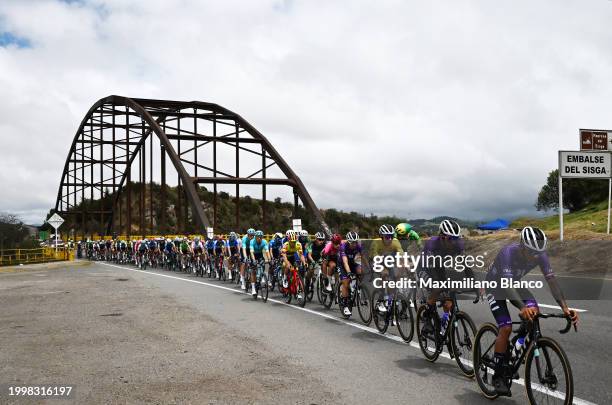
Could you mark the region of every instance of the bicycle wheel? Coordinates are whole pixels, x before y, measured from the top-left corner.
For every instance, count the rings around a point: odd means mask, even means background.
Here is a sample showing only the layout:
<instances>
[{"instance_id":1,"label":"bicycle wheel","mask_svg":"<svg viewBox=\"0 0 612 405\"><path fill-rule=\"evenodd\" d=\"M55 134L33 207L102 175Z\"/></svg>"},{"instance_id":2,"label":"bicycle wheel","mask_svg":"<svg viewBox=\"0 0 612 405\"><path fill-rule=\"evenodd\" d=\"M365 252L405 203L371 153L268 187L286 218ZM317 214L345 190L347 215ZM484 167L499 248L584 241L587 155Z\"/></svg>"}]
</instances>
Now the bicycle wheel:
<instances>
[{"instance_id":1,"label":"bicycle wheel","mask_svg":"<svg viewBox=\"0 0 612 405\"><path fill-rule=\"evenodd\" d=\"M551 338L541 337L530 347L526 358L525 369L525 385L530 404L534 405L545 403L572 404L573 400L573 377L569 361L564 351L558 343Z\"/></svg>"},{"instance_id":2,"label":"bicycle wheel","mask_svg":"<svg viewBox=\"0 0 612 405\"><path fill-rule=\"evenodd\" d=\"M414 312L412 306L411 300L407 298L402 294L398 292L394 304L394 314L397 324L397 328L400 335L405 342L410 342L414 335Z\"/></svg>"},{"instance_id":3,"label":"bicycle wheel","mask_svg":"<svg viewBox=\"0 0 612 405\"><path fill-rule=\"evenodd\" d=\"M384 291L379 289L375 289L372 295L371 306L371 310L372 318L379 332L384 334L387 330L389 325L389 321L388 312L380 312L378 307L381 302L386 308L385 296Z\"/></svg>"},{"instance_id":4,"label":"bicycle wheel","mask_svg":"<svg viewBox=\"0 0 612 405\"><path fill-rule=\"evenodd\" d=\"M268 276L265 274L263 274L259 283L259 294L261 297L264 303L267 302L269 292L268 283Z\"/></svg>"},{"instance_id":5,"label":"bicycle wheel","mask_svg":"<svg viewBox=\"0 0 612 405\"><path fill-rule=\"evenodd\" d=\"M498 333L498 327L491 323L485 323L478 330L474 339L473 357L475 376L476 381L483 394L489 399L494 399L499 396L496 391L492 380L494 369L494 349L495 343Z\"/></svg>"},{"instance_id":6,"label":"bicycle wheel","mask_svg":"<svg viewBox=\"0 0 612 405\"><path fill-rule=\"evenodd\" d=\"M440 352L438 349L438 344L440 332L440 320L436 311L431 314L427 314L427 305L421 305L417 312L417 335L420 347L423 354L428 361L432 362L436 361L439 356Z\"/></svg>"},{"instance_id":7,"label":"bicycle wheel","mask_svg":"<svg viewBox=\"0 0 612 405\"><path fill-rule=\"evenodd\" d=\"M297 283L296 288L297 286L296 295L297 303L300 307L304 308L306 301L306 293L305 289L304 284L301 277L297 276Z\"/></svg>"},{"instance_id":8,"label":"bicycle wheel","mask_svg":"<svg viewBox=\"0 0 612 405\"><path fill-rule=\"evenodd\" d=\"M453 351L455 359L459 367L465 376L472 378L474 376L473 359L473 349L474 337L476 333L476 328L474 323L470 316L466 313L461 311L456 311L454 322L450 325L451 347Z\"/></svg>"},{"instance_id":9,"label":"bicycle wheel","mask_svg":"<svg viewBox=\"0 0 612 405\"><path fill-rule=\"evenodd\" d=\"M324 291L325 287L323 281L321 284L321 292L323 295L323 305L326 309L330 309L333 303L336 298L336 294L338 290L336 286L332 286L332 287L331 291ZM331 282L331 279L328 281Z\"/></svg>"},{"instance_id":10,"label":"bicycle wheel","mask_svg":"<svg viewBox=\"0 0 612 405\"><path fill-rule=\"evenodd\" d=\"M356 295L356 303L359 315L362 321L365 325L369 325L372 320L372 310L370 304L369 293L367 289L364 285L359 285Z\"/></svg>"},{"instance_id":11,"label":"bicycle wheel","mask_svg":"<svg viewBox=\"0 0 612 405\"><path fill-rule=\"evenodd\" d=\"M311 302L313 298L314 295L313 280L311 277L310 279L306 279L305 282L306 297L309 302Z\"/></svg>"}]
</instances>

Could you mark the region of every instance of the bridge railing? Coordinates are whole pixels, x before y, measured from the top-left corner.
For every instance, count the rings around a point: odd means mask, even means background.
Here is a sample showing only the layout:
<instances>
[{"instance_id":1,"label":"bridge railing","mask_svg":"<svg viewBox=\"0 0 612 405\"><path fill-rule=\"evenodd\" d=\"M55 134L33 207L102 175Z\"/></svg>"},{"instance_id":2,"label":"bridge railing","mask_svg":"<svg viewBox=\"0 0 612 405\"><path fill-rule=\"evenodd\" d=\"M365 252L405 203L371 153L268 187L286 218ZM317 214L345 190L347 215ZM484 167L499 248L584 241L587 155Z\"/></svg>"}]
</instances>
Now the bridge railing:
<instances>
[{"instance_id":1,"label":"bridge railing","mask_svg":"<svg viewBox=\"0 0 612 405\"><path fill-rule=\"evenodd\" d=\"M74 251L69 249L58 249L56 252L55 248L43 247L44 248L28 249L9 249L0 251L0 266L4 266L24 264L43 263L48 262L72 260L74 259Z\"/></svg>"}]
</instances>

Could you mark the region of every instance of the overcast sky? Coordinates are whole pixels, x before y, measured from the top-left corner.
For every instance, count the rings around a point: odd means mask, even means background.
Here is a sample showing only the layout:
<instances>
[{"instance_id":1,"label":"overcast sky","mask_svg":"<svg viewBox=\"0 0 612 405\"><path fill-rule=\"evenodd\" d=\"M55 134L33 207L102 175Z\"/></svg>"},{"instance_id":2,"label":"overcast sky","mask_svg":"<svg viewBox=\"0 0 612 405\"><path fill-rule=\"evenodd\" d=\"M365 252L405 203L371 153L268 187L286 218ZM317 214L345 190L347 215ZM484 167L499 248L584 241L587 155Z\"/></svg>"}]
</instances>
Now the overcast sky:
<instances>
[{"instance_id":1,"label":"overcast sky","mask_svg":"<svg viewBox=\"0 0 612 405\"><path fill-rule=\"evenodd\" d=\"M77 126L94 101L113 93L132 97L211 101L241 114L270 140L305 183L318 207L401 215L413 218L449 215L477 220L533 214L535 198L549 171L557 166L557 149L578 149L578 128L612 128L612 2L601 0L577 1L246 1L110 1L0 0L0 210L18 213L26 222L38 224L54 205L64 162Z\"/></svg>"}]
</instances>

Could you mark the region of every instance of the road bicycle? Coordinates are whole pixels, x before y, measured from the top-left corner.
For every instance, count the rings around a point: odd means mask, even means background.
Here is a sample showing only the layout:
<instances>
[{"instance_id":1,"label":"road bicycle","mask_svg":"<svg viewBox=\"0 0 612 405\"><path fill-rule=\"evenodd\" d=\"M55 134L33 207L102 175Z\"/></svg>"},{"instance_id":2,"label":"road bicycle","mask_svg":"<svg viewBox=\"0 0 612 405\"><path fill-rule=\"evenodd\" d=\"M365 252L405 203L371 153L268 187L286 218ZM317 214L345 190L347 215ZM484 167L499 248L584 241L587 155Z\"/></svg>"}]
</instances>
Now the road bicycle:
<instances>
[{"instance_id":1,"label":"road bicycle","mask_svg":"<svg viewBox=\"0 0 612 405\"><path fill-rule=\"evenodd\" d=\"M280 291L283 295L286 303L289 305L294 297L296 299L297 303L300 307L304 307L306 302L305 291L303 281L301 276L300 278L299 271L297 265L291 265L288 272L288 287L286 288L282 286L282 283L279 284Z\"/></svg>"},{"instance_id":2,"label":"road bicycle","mask_svg":"<svg viewBox=\"0 0 612 405\"><path fill-rule=\"evenodd\" d=\"M224 268L224 258L223 254L217 254L215 257L214 261L215 265L214 270L215 268L215 274L216 278L225 282L226 276Z\"/></svg>"},{"instance_id":3,"label":"road bicycle","mask_svg":"<svg viewBox=\"0 0 612 405\"><path fill-rule=\"evenodd\" d=\"M360 317L362 321L365 325L369 325L372 320L372 314L370 302L370 295L361 280L362 279L352 272L348 274L350 279L349 288L348 305L347 305L351 313L354 307L356 306ZM339 307L340 311L344 318L348 319L352 316L344 314L344 306L342 303L340 290L342 283L337 281L334 295Z\"/></svg>"},{"instance_id":4,"label":"road bicycle","mask_svg":"<svg viewBox=\"0 0 612 405\"><path fill-rule=\"evenodd\" d=\"M435 362L446 345L451 358L454 358L463 374L470 378L474 376L474 370L472 360L474 337L476 333L476 328L474 322L468 314L459 310L457 295L461 291L450 291L448 294L452 304L444 330L437 310L431 311L426 303L421 305L417 311L416 333L421 350L426 359L431 362ZM475 292L477 296L473 302L478 304L480 296L477 291L470 290L465 292ZM442 306L441 302L438 306Z\"/></svg>"},{"instance_id":5,"label":"road bicycle","mask_svg":"<svg viewBox=\"0 0 612 405\"><path fill-rule=\"evenodd\" d=\"M566 320L566 327L558 332L565 335L571 329L571 318L564 314L550 314L538 313L530 323L523 321L511 323L522 325L514 333L513 337L509 341L506 355L509 360L502 373L509 389L513 380L519 378L520 365L525 364L524 377L525 386L530 404L534 405L553 402L557 401L568 405L573 403L574 388L572 371L568 357L560 345L553 339L542 335L539 319L561 318ZM499 331L497 326L491 323L486 323L481 326L476 335L473 351L476 379L479 387L485 396L490 399L496 399L499 395L494 388L492 380L494 367L494 346ZM524 343L520 343L520 338L524 338Z\"/></svg>"},{"instance_id":6,"label":"road bicycle","mask_svg":"<svg viewBox=\"0 0 612 405\"><path fill-rule=\"evenodd\" d=\"M379 331L384 334L387 331L389 324L395 324L402 339L406 342L410 342L414 334L414 300L410 299L411 294L407 294L401 291L397 290L385 298L385 293L384 289L376 289L372 295L372 306L371 310L374 323ZM382 303L387 311L381 312L378 305Z\"/></svg>"},{"instance_id":7,"label":"road bicycle","mask_svg":"<svg viewBox=\"0 0 612 405\"><path fill-rule=\"evenodd\" d=\"M254 271L256 275L256 281L255 286L257 293L254 297L255 301L258 296L262 299L264 303L267 302L269 290L268 281L268 273L265 268L265 262L262 258L252 263L251 271Z\"/></svg>"}]
</instances>

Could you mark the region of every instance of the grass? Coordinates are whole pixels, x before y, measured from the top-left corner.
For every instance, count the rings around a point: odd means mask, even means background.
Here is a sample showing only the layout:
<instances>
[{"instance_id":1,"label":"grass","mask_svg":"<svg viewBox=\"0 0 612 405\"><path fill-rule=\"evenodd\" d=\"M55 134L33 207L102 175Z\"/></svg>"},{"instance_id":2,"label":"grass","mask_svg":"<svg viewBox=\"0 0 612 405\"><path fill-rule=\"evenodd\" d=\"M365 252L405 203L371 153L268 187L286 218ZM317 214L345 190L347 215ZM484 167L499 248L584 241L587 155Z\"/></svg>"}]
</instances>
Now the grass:
<instances>
[{"instance_id":1,"label":"grass","mask_svg":"<svg viewBox=\"0 0 612 405\"><path fill-rule=\"evenodd\" d=\"M606 234L607 222L607 201L603 201L588 206L581 210L564 215L564 233L567 238L572 238L572 236L582 239L599 239L603 238L608 239ZM540 218L531 218L525 217L517 219L510 224L511 228L521 228L528 225L539 227L548 233L558 236L559 230L559 218L557 214L551 216Z\"/></svg>"}]
</instances>

